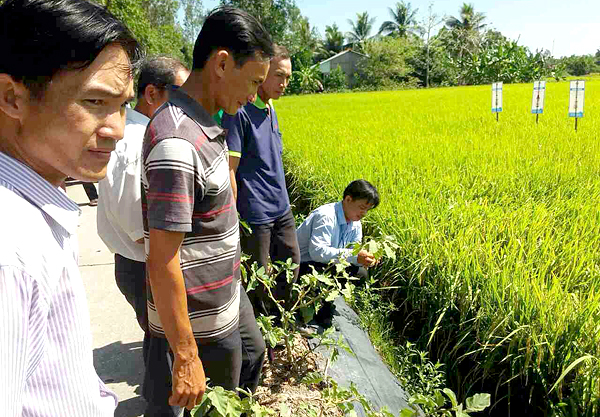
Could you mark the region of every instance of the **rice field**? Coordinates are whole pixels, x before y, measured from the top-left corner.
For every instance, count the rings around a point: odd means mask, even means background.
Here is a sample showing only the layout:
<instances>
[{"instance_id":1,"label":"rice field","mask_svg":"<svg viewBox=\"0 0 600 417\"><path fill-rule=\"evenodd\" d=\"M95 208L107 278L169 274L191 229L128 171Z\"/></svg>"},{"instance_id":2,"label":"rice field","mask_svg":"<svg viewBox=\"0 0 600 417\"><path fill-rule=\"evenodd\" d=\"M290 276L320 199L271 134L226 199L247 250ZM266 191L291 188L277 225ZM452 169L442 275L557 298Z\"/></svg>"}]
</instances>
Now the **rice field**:
<instances>
[{"instance_id":1,"label":"rice field","mask_svg":"<svg viewBox=\"0 0 600 417\"><path fill-rule=\"evenodd\" d=\"M292 192L309 198L312 207L338 199L349 181L363 177L377 186L383 203L367 216L368 230L395 234L402 245L397 263L386 266L381 275L382 285L397 287L389 293L401 310L392 319L397 329L414 338L435 358L445 362L449 384L462 398L484 390L492 395L493 415L599 415L600 409L600 193L600 79L587 80L585 114L575 133L573 119L568 118L569 83L547 83L545 111L537 125L531 112L532 84L504 85L504 109L497 122L491 112L491 87L487 86L384 92L283 97L276 105L284 142L286 168L293 179Z\"/></svg>"}]
</instances>

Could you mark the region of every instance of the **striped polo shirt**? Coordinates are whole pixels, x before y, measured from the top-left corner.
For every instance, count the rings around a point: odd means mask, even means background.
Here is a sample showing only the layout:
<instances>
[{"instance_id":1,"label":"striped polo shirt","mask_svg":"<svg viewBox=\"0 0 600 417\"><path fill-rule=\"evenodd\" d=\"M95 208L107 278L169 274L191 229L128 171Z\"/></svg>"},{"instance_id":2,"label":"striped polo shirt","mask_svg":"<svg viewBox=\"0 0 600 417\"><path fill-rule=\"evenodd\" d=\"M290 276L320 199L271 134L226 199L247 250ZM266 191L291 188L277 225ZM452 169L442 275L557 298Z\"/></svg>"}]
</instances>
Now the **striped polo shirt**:
<instances>
[{"instance_id":1,"label":"striped polo shirt","mask_svg":"<svg viewBox=\"0 0 600 417\"><path fill-rule=\"evenodd\" d=\"M206 341L217 340L229 335L238 327L239 311L239 292L240 256L238 219L229 176L228 153L224 132L202 106L179 89L170 92L170 99L154 115L146 131L142 153L143 166L142 179L143 186L142 203L146 249L147 254L149 249L149 229L156 229L186 233L180 251L180 263L186 287L189 316L195 338ZM150 291L148 291L148 313L150 330L155 336L166 337Z\"/></svg>"},{"instance_id":2,"label":"striped polo shirt","mask_svg":"<svg viewBox=\"0 0 600 417\"><path fill-rule=\"evenodd\" d=\"M85 291L78 267L77 231L80 209L63 191L52 185L26 165L0 152L0 411L0 415L10 417L55 417L59 416L100 417L113 416L117 401L113 393L108 390L98 376L93 366L92 343L89 313Z\"/></svg>"}]
</instances>

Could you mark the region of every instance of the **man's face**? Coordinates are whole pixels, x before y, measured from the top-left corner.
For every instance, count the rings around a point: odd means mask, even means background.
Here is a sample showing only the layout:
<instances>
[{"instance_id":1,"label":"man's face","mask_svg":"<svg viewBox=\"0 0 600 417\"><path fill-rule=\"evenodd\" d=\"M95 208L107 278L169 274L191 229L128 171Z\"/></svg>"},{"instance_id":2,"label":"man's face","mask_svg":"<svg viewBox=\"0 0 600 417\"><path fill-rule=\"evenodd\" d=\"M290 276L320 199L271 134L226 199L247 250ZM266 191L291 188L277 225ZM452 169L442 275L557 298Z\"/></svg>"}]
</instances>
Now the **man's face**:
<instances>
[{"instance_id":1,"label":"man's face","mask_svg":"<svg viewBox=\"0 0 600 417\"><path fill-rule=\"evenodd\" d=\"M218 107L223 109L226 113L233 115L245 104L253 99L257 92L258 88L266 79L269 69L269 61L254 59L247 60L240 68L236 67L232 57L229 55L228 60L221 83L223 87L218 104Z\"/></svg>"},{"instance_id":2,"label":"man's face","mask_svg":"<svg viewBox=\"0 0 600 417\"><path fill-rule=\"evenodd\" d=\"M26 104L26 110L21 121L21 129L19 137L19 156L46 179L55 184L67 176L84 181L93 181L101 179L106 175L106 166L117 141L123 137L125 122L125 104L134 98L133 83L128 56L122 47L115 45L109 45L103 49L90 66L81 71L60 71L51 81L41 99L29 98Z\"/></svg>"},{"instance_id":3,"label":"man's face","mask_svg":"<svg viewBox=\"0 0 600 417\"><path fill-rule=\"evenodd\" d=\"M373 204L369 204L366 199L359 199L353 200L351 196L347 195L344 199L344 213L348 221L359 221L366 215L369 210L373 208Z\"/></svg>"},{"instance_id":4,"label":"man's face","mask_svg":"<svg viewBox=\"0 0 600 417\"><path fill-rule=\"evenodd\" d=\"M291 60L288 58L278 58L273 58L270 63L270 67L267 78L260 88L261 92L261 97L264 96L268 99L278 100L284 92L289 82L292 72Z\"/></svg>"}]
</instances>

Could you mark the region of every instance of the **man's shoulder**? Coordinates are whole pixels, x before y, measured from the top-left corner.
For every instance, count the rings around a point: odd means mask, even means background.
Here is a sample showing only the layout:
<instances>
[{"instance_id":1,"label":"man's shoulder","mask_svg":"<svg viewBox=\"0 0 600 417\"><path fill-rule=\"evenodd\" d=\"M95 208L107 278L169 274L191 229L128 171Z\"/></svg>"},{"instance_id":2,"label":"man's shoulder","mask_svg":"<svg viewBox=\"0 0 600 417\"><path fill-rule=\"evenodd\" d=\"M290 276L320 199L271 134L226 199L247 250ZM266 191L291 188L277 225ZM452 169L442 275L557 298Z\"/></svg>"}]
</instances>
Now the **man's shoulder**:
<instances>
[{"instance_id":1,"label":"man's shoulder","mask_svg":"<svg viewBox=\"0 0 600 417\"><path fill-rule=\"evenodd\" d=\"M233 115L223 112L222 119L222 127L229 130L233 123L245 123L249 118L248 112L246 108L247 105L242 107Z\"/></svg>"},{"instance_id":2,"label":"man's shoulder","mask_svg":"<svg viewBox=\"0 0 600 417\"><path fill-rule=\"evenodd\" d=\"M7 265L7 264L22 263L25 253L29 253L37 251L36 247L49 228L40 209L32 204L10 187L0 182L0 215L0 236L10 236L10 239L0 239L0 264Z\"/></svg>"},{"instance_id":3,"label":"man's shoulder","mask_svg":"<svg viewBox=\"0 0 600 417\"><path fill-rule=\"evenodd\" d=\"M335 219L336 214L335 209L335 204L337 203L329 203L318 207L318 208L313 211L313 216L316 217L324 219Z\"/></svg>"},{"instance_id":4,"label":"man's shoulder","mask_svg":"<svg viewBox=\"0 0 600 417\"><path fill-rule=\"evenodd\" d=\"M145 131L144 140L144 157L155 147L160 143L166 140L175 139L182 140L188 142L197 149L199 148L198 143L207 140L207 138L200 126L178 106L172 103L168 102L156 112L150 121Z\"/></svg>"}]
</instances>

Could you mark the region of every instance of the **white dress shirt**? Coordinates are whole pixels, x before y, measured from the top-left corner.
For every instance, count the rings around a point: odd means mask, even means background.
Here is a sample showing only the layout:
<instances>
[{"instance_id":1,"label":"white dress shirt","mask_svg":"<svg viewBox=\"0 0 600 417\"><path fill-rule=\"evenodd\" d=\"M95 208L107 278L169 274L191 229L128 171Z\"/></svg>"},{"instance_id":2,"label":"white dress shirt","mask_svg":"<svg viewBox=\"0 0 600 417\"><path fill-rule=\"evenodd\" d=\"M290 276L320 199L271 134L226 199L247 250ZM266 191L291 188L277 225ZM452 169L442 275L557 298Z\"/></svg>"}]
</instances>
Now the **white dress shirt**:
<instances>
[{"instance_id":1,"label":"white dress shirt","mask_svg":"<svg viewBox=\"0 0 600 417\"><path fill-rule=\"evenodd\" d=\"M117 403L116 396L106 388L94 370L89 312L84 288L78 266L77 230L80 212L78 206L60 189L53 186L27 166L0 152L0 408L2 417L106 417L113 416Z\"/></svg>"},{"instance_id":2,"label":"white dress shirt","mask_svg":"<svg viewBox=\"0 0 600 417\"><path fill-rule=\"evenodd\" d=\"M98 183L99 195L97 214L97 227L99 235L110 251L129 259L141 262L145 261L144 243L136 243L136 240L143 239L144 235L141 201L141 157L144 134L150 119L137 111L127 108L126 113L126 125L123 139L118 142L108 164L106 177Z\"/></svg>"}]
</instances>

